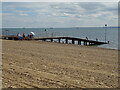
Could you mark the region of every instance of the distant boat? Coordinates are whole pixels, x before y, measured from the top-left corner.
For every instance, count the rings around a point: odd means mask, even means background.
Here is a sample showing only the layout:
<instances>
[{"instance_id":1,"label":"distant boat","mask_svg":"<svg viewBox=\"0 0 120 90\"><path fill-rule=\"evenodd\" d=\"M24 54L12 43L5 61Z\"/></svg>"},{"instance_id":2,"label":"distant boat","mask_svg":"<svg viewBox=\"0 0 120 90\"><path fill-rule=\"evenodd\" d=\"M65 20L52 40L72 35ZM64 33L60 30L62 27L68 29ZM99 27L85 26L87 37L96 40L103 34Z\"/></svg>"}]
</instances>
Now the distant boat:
<instances>
[{"instance_id":1,"label":"distant boat","mask_svg":"<svg viewBox=\"0 0 120 90\"><path fill-rule=\"evenodd\" d=\"M50 29L53 29L53 27L50 27Z\"/></svg>"}]
</instances>

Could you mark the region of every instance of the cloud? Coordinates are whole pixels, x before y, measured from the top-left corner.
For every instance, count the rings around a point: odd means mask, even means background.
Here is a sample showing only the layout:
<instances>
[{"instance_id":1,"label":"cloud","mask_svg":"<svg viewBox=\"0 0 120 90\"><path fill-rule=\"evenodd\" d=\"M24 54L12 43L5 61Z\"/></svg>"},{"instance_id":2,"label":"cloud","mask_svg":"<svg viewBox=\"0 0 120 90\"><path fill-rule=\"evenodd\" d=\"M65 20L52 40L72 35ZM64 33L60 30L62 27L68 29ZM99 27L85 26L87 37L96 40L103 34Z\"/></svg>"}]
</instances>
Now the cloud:
<instances>
[{"instance_id":1,"label":"cloud","mask_svg":"<svg viewBox=\"0 0 120 90\"><path fill-rule=\"evenodd\" d=\"M28 16L28 14L20 14L18 15L24 16Z\"/></svg>"},{"instance_id":2,"label":"cloud","mask_svg":"<svg viewBox=\"0 0 120 90\"><path fill-rule=\"evenodd\" d=\"M4 2L3 5L3 26L6 27L21 27L25 26L32 27L65 27L84 26L101 26L105 23L110 23L111 26L117 25L118 16L117 12L118 10L117 3L101 3L89 2L91 3L85 2L79 2L65 3L59 2L61 3L45 2L38 2L40 3L32 2L34 3L28 2Z\"/></svg>"}]
</instances>

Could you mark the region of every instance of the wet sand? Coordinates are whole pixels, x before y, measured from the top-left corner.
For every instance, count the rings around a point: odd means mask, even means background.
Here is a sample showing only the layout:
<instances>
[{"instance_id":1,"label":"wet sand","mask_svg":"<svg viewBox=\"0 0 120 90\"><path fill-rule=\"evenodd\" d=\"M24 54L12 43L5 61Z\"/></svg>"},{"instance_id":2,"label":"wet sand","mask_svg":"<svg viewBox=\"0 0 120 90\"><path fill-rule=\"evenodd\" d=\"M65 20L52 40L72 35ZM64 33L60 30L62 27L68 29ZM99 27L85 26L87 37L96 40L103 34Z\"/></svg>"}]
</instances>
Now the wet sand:
<instances>
[{"instance_id":1,"label":"wet sand","mask_svg":"<svg viewBox=\"0 0 120 90\"><path fill-rule=\"evenodd\" d=\"M118 85L118 72L117 74L118 68L118 51L116 50L99 48L95 47L75 45L69 44L63 44L47 42L37 41L13 41L3 40L2 43L3 43L2 50L3 76L3 88L9 88L7 87L14 88L116 88Z\"/></svg>"}]
</instances>

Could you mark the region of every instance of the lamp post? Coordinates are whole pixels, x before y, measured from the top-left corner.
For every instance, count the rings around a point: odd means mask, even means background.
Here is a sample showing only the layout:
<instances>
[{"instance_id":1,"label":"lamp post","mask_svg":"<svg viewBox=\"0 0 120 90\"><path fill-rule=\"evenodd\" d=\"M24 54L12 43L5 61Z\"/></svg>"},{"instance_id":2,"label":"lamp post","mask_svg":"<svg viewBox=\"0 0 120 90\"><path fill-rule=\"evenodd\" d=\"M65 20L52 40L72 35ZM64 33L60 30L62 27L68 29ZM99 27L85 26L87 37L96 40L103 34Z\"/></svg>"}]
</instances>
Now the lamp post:
<instances>
[{"instance_id":1,"label":"lamp post","mask_svg":"<svg viewBox=\"0 0 120 90\"><path fill-rule=\"evenodd\" d=\"M106 43L107 31L107 24L105 24L105 41Z\"/></svg>"}]
</instances>

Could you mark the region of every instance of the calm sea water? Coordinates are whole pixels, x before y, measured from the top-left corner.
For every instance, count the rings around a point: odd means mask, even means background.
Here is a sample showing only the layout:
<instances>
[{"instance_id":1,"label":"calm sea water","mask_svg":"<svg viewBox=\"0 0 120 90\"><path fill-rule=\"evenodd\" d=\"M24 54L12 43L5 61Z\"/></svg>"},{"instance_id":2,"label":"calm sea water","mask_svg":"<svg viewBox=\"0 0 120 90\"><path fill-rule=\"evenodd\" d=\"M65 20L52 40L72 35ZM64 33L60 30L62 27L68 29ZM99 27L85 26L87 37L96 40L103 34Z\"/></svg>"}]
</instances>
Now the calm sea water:
<instances>
[{"instance_id":1,"label":"calm sea water","mask_svg":"<svg viewBox=\"0 0 120 90\"><path fill-rule=\"evenodd\" d=\"M88 39L92 40L96 40L96 38L100 41L105 41L105 28L103 27L93 27L87 28L89 27L85 28L86 27L82 28L3 28L2 30L2 34L5 35L17 35L17 33L23 34L24 33L29 34L32 30L36 35L36 37L44 37L59 36L68 36L81 38L86 39L84 38L88 37ZM109 48L114 49L118 49L118 28L107 28L106 31L106 41L110 41L110 44L100 45L96 47Z\"/></svg>"}]
</instances>

